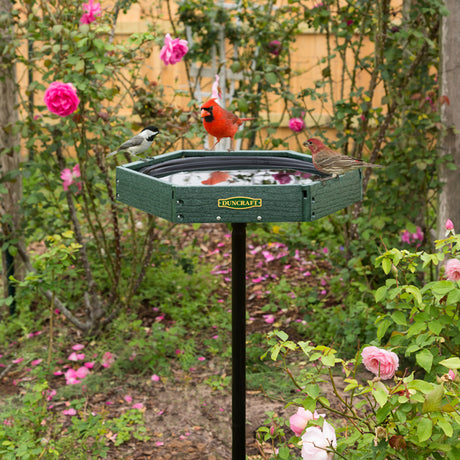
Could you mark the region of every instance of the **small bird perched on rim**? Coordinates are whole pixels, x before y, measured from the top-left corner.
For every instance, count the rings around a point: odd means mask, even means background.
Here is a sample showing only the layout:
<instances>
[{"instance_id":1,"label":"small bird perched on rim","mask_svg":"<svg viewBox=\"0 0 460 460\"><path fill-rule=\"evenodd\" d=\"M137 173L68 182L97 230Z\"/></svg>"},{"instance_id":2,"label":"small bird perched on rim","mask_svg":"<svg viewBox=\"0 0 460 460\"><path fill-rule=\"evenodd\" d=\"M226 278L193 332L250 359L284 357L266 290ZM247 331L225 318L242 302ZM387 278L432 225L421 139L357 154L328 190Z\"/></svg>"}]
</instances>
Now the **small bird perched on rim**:
<instances>
[{"instance_id":1,"label":"small bird perched on rim","mask_svg":"<svg viewBox=\"0 0 460 460\"><path fill-rule=\"evenodd\" d=\"M255 118L240 118L236 115L220 106L215 98L211 98L201 106L201 117L203 120L204 127L208 133L216 138L216 141L212 148L213 149L224 138L232 138L232 149L234 146L234 137L242 123L246 121L252 120Z\"/></svg>"},{"instance_id":2,"label":"small bird perched on rim","mask_svg":"<svg viewBox=\"0 0 460 460\"><path fill-rule=\"evenodd\" d=\"M332 175L331 179L337 176L356 169L368 167L375 168L380 168L384 166L368 163L348 156L340 153L326 146L319 139L311 138L302 144L311 150L313 164L318 171L323 173Z\"/></svg>"},{"instance_id":3,"label":"small bird perched on rim","mask_svg":"<svg viewBox=\"0 0 460 460\"><path fill-rule=\"evenodd\" d=\"M137 155L144 152L149 149L156 135L158 135L160 131L154 126L150 125L142 130L141 132L133 137L122 144L114 151L108 154L106 158L108 158L120 152L126 152L132 155Z\"/></svg>"}]
</instances>

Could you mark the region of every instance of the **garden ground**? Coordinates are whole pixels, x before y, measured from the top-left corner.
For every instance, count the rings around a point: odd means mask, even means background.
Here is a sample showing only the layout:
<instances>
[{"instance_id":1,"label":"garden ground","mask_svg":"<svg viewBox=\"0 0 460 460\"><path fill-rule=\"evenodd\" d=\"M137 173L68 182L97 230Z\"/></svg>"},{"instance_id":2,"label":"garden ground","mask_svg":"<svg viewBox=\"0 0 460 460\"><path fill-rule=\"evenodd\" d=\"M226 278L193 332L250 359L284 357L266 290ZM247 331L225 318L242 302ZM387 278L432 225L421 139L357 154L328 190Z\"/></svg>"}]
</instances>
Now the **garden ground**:
<instances>
[{"instance_id":1,"label":"garden ground","mask_svg":"<svg viewBox=\"0 0 460 460\"><path fill-rule=\"evenodd\" d=\"M147 441L137 440L133 438L119 446L114 445L115 436L110 432L105 435L110 448L108 459L153 459L224 460L231 459L231 394L230 385L231 367L220 360L210 358L198 369L185 370L179 366L172 364L171 375L158 381L150 381L149 376L125 375L122 380L112 379L105 392L87 393L86 409L98 413L107 413L109 417L117 417L130 408L133 402L142 403L144 412ZM247 268L248 276L247 309L250 318L247 327L248 335L255 333L263 334L279 327L284 330L294 339L308 339L299 336L297 331L288 324L301 320L296 309L283 312L283 325L279 324L278 312L271 313L269 318L264 310L264 289L275 276L279 279L288 271L290 284L296 285L307 283L311 286L316 283L321 290L319 277L305 276L306 270L315 268L328 269L328 261L324 258L299 256L284 253L278 258L276 251L285 249L275 245L270 247L273 258L262 257L264 247L252 245L248 234ZM247 454L249 458L262 459L254 434L267 418L266 413L271 411L287 419L295 411L295 407L285 408L290 396L294 396L295 387L289 384L289 379L278 366L275 379L280 379L285 394L255 385L248 386L247 401L247 426L246 430ZM185 233L183 240L185 246L193 240L199 245L206 262L214 263L220 276L228 277L231 263L231 240L228 228L223 225L203 225L198 229L182 226L176 230ZM0 397L19 394L22 386L13 384L13 380L27 379L27 369L19 369L13 365L0 372ZM144 327L151 327L159 313L148 305L137 313ZM225 384L220 388L213 388L205 380L219 374ZM230 297L228 278L220 283L221 298ZM58 414L65 408L65 401L55 401L54 408ZM75 335L74 343L84 340L74 329L69 334ZM327 399L334 401L333 393L326 388ZM53 381L53 388L63 384L62 379ZM133 400L131 404L124 399L129 394ZM65 427L69 417L61 415ZM327 302L335 302L332 296ZM296 363L301 367L307 363Z\"/></svg>"}]
</instances>

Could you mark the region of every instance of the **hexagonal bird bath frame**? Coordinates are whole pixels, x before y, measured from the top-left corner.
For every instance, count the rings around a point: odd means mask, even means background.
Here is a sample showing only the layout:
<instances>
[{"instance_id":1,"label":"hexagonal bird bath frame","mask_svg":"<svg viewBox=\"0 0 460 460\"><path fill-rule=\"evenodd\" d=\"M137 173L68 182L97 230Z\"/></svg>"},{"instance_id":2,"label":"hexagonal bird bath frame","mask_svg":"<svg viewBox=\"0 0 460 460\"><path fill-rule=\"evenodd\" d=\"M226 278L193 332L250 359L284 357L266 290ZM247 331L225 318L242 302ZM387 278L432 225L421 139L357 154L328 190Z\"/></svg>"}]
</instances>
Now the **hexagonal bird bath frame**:
<instances>
[{"instance_id":1,"label":"hexagonal bird bath frame","mask_svg":"<svg viewBox=\"0 0 460 460\"><path fill-rule=\"evenodd\" d=\"M197 185L176 185L159 180L160 177L179 172L240 170L247 169L291 170L317 173L312 164L311 156L288 150L270 151L265 150L228 152L224 151L180 150L148 159L127 164L116 168L116 196L119 201L151 214L176 223L232 223L232 459L237 460L245 459L246 383L245 375L246 361L246 224L252 222L290 222L313 221L333 213L362 199L362 173L357 170L327 181L314 181L308 184L255 184L233 185L218 184L209 186Z\"/></svg>"}]
</instances>

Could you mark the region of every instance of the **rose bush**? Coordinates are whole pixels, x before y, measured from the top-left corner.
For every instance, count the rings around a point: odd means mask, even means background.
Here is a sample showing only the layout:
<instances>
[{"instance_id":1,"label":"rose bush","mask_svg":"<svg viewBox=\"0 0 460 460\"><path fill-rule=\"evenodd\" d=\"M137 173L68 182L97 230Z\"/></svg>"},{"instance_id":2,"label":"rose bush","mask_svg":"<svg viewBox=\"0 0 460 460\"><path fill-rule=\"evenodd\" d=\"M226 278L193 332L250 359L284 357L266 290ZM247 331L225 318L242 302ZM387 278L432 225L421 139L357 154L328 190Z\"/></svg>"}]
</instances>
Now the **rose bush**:
<instances>
[{"instance_id":1,"label":"rose bush","mask_svg":"<svg viewBox=\"0 0 460 460\"><path fill-rule=\"evenodd\" d=\"M334 451L341 459L404 459L419 460L448 458L453 460L460 457L460 415L457 408L460 403L460 387L456 370L460 368L460 347L458 340L460 325L460 283L457 279L457 263L460 252L460 237L450 228L448 238L436 242L437 253L432 254L422 251L414 253L404 250L392 249L381 255L375 262L387 275L392 274L396 279L391 278L374 292L375 302L384 304L383 313L377 319L377 336L372 344L364 347L351 359L342 359L336 349L303 341L296 343L289 340L287 334L281 331L269 332L270 356L275 361L281 354L284 363L294 361L285 355L301 352L301 360L310 363L304 370L292 370L285 364L285 370L300 392L290 403L301 407L288 421L295 435L289 439L281 428L272 432L264 426L259 430L261 442L271 440L275 448L273 459L297 459L299 450L303 460L332 459ZM325 420L322 425L310 414L319 409L339 419L336 438ZM419 286L421 280L437 273L433 268L441 265L445 258L449 259L445 268L434 281L426 281ZM336 399L333 404L323 392L319 383L328 380ZM270 419L266 421L272 426L284 426L279 420ZM370 380L363 372L364 368L376 376ZM397 369L403 355L405 360L403 369ZM381 341L394 352L378 347ZM339 390L338 379L344 382L344 390ZM344 378L339 377L339 368Z\"/></svg>"}]
</instances>

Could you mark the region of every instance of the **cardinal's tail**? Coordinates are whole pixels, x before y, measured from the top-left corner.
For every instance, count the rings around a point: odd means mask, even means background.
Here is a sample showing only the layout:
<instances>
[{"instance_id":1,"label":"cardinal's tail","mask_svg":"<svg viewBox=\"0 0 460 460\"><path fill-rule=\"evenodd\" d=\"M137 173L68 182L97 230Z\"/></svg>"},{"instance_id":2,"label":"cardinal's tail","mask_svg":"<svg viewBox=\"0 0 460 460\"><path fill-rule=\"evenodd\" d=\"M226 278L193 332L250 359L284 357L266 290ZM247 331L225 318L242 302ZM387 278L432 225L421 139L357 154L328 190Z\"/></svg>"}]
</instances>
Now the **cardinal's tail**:
<instances>
[{"instance_id":1,"label":"cardinal's tail","mask_svg":"<svg viewBox=\"0 0 460 460\"><path fill-rule=\"evenodd\" d=\"M255 120L256 118L257 117L253 117L249 118L241 118L239 119L243 122L246 121Z\"/></svg>"}]
</instances>

